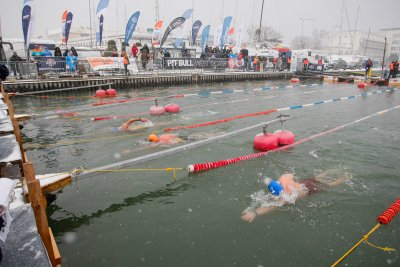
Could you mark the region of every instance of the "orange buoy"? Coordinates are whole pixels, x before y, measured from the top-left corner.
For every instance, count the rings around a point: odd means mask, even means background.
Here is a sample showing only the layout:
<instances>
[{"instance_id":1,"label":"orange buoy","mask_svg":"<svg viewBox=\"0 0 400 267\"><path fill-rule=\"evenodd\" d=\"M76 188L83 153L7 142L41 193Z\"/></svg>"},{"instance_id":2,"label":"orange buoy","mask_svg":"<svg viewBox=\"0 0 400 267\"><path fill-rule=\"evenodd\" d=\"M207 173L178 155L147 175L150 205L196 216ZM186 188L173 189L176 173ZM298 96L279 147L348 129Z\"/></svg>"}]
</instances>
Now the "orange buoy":
<instances>
[{"instance_id":1,"label":"orange buoy","mask_svg":"<svg viewBox=\"0 0 400 267\"><path fill-rule=\"evenodd\" d=\"M165 108L166 112L169 113L178 113L180 112L180 108L179 105L175 104L176 103L172 103L165 106Z\"/></svg>"},{"instance_id":2,"label":"orange buoy","mask_svg":"<svg viewBox=\"0 0 400 267\"><path fill-rule=\"evenodd\" d=\"M101 89L99 90L97 90L95 94L95 97L104 98L106 95L106 91Z\"/></svg>"},{"instance_id":3,"label":"orange buoy","mask_svg":"<svg viewBox=\"0 0 400 267\"><path fill-rule=\"evenodd\" d=\"M291 81L291 83L297 83L301 81L297 78L292 78Z\"/></svg>"},{"instance_id":4,"label":"orange buoy","mask_svg":"<svg viewBox=\"0 0 400 267\"><path fill-rule=\"evenodd\" d=\"M277 137L273 134L271 133L267 133L266 128L265 126L263 129L263 133L257 134L254 139L253 145L254 149L261 151L267 151L275 149L279 147L278 145L278 141Z\"/></svg>"},{"instance_id":5,"label":"orange buoy","mask_svg":"<svg viewBox=\"0 0 400 267\"><path fill-rule=\"evenodd\" d=\"M155 105L150 108L150 114L153 115L161 115L165 114L166 111L164 107L158 105L158 101L156 99L155 101Z\"/></svg>"},{"instance_id":6,"label":"orange buoy","mask_svg":"<svg viewBox=\"0 0 400 267\"><path fill-rule=\"evenodd\" d=\"M361 83L358 83L357 87L361 89L364 89L367 85L367 84L363 82L359 82Z\"/></svg>"},{"instance_id":7,"label":"orange buoy","mask_svg":"<svg viewBox=\"0 0 400 267\"><path fill-rule=\"evenodd\" d=\"M295 141L295 135L291 131L285 130L277 130L279 131L275 131L274 134L277 138L279 147L280 146L283 146L293 144Z\"/></svg>"},{"instance_id":8,"label":"orange buoy","mask_svg":"<svg viewBox=\"0 0 400 267\"><path fill-rule=\"evenodd\" d=\"M116 90L111 88L112 89L107 89L106 91L106 95L111 97L116 96L117 92Z\"/></svg>"}]
</instances>

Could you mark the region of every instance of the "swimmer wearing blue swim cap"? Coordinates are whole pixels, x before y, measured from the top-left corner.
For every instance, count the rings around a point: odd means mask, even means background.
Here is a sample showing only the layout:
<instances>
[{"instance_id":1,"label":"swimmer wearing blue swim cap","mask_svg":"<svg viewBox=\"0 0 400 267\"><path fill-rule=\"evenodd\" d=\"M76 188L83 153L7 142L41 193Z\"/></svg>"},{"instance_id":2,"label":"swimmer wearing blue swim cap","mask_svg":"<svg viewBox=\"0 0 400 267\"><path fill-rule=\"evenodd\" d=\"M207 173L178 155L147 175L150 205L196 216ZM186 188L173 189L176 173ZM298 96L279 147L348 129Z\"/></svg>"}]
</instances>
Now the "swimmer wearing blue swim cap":
<instances>
[{"instance_id":1,"label":"swimmer wearing blue swim cap","mask_svg":"<svg viewBox=\"0 0 400 267\"><path fill-rule=\"evenodd\" d=\"M279 196L283 189L284 189L282 185L278 180L269 178L266 178L264 181L265 185L266 184L269 191L271 193L274 195Z\"/></svg>"}]
</instances>

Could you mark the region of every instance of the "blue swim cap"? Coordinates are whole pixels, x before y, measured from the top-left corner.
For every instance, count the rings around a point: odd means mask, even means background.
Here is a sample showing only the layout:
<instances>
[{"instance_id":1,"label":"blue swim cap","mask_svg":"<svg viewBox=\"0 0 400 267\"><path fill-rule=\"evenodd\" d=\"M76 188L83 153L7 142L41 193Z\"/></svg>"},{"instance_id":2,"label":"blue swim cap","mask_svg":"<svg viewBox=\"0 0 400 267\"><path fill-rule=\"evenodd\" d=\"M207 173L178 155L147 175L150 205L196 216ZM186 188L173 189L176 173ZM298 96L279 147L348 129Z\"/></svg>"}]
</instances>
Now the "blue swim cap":
<instances>
[{"instance_id":1,"label":"blue swim cap","mask_svg":"<svg viewBox=\"0 0 400 267\"><path fill-rule=\"evenodd\" d=\"M272 193L274 195L279 196L279 195L283 189L283 187L281 183L275 179L272 179L268 184L267 186L271 194Z\"/></svg>"}]
</instances>

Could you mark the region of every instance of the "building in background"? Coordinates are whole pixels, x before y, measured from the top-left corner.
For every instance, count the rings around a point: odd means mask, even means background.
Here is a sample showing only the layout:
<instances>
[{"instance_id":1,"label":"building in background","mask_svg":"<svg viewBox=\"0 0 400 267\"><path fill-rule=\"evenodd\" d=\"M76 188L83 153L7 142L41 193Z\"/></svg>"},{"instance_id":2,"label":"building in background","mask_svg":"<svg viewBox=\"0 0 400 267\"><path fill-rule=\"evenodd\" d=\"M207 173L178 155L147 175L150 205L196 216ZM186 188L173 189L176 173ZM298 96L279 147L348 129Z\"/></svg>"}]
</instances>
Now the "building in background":
<instances>
[{"instance_id":1,"label":"building in background","mask_svg":"<svg viewBox=\"0 0 400 267\"><path fill-rule=\"evenodd\" d=\"M385 41L385 35L381 33L376 33L356 31L345 31L334 33L332 39L332 45L331 49L333 54L344 55L357 55L369 57L376 60L382 59L384 51Z\"/></svg>"},{"instance_id":2,"label":"building in background","mask_svg":"<svg viewBox=\"0 0 400 267\"><path fill-rule=\"evenodd\" d=\"M387 50L386 54L387 56L388 62L394 60L398 60L400 55L400 28L389 28L387 29L381 29L380 31L383 35L387 37Z\"/></svg>"}]
</instances>

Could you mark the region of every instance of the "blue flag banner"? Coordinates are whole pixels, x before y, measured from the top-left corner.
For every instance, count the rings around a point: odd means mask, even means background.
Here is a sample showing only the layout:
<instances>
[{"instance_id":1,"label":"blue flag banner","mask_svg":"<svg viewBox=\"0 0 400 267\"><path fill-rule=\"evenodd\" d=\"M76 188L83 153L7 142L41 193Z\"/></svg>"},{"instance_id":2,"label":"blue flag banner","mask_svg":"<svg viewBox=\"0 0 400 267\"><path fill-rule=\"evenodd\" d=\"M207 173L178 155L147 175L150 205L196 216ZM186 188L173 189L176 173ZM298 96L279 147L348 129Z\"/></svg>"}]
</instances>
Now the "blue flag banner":
<instances>
[{"instance_id":1,"label":"blue flag banner","mask_svg":"<svg viewBox=\"0 0 400 267\"><path fill-rule=\"evenodd\" d=\"M126 24L125 39L125 44L128 44L129 41L132 36L132 35L136 28L140 14L139 10L132 15L128 21L127 26Z\"/></svg>"},{"instance_id":2,"label":"blue flag banner","mask_svg":"<svg viewBox=\"0 0 400 267\"><path fill-rule=\"evenodd\" d=\"M27 46L28 42L28 36L30 23L31 17L31 6L27 5L26 4L23 8L22 13L22 26L24 38L24 42Z\"/></svg>"},{"instance_id":3,"label":"blue flag banner","mask_svg":"<svg viewBox=\"0 0 400 267\"><path fill-rule=\"evenodd\" d=\"M162 40L160 44L160 49L162 46L165 42L171 31L183 25L186 20L184 17L177 17L171 22L164 33Z\"/></svg>"},{"instance_id":4,"label":"blue flag banner","mask_svg":"<svg viewBox=\"0 0 400 267\"><path fill-rule=\"evenodd\" d=\"M102 42L103 30L104 17L102 14L100 17L99 23L100 21L99 26L99 37L98 39L100 46Z\"/></svg>"},{"instance_id":5,"label":"blue flag banner","mask_svg":"<svg viewBox=\"0 0 400 267\"><path fill-rule=\"evenodd\" d=\"M232 16L229 16L224 19L222 31L221 36L221 49L223 49L225 43L226 37L227 39L228 32L230 28L230 25L232 20Z\"/></svg>"},{"instance_id":6,"label":"blue flag banner","mask_svg":"<svg viewBox=\"0 0 400 267\"><path fill-rule=\"evenodd\" d=\"M99 15L99 13L100 13L107 8L109 4L109 0L100 0L99 5L98 3L96 14Z\"/></svg>"},{"instance_id":7,"label":"blue flag banner","mask_svg":"<svg viewBox=\"0 0 400 267\"><path fill-rule=\"evenodd\" d=\"M202 22L200 20L196 20L198 21L195 21L192 27L192 38L193 44L194 46L197 38L197 36L199 31L202 25Z\"/></svg>"},{"instance_id":8,"label":"blue flag banner","mask_svg":"<svg viewBox=\"0 0 400 267\"><path fill-rule=\"evenodd\" d=\"M210 25L208 25L203 29L202 34L202 43L201 41L202 52L204 53L205 48L209 37Z\"/></svg>"},{"instance_id":9,"label":"blue flag banner","mask_svg":"<svg viewBox=\"0 0 400 267\"><path fill-rule=\"evenodd\" d=\"M67 18L65 24L65 40L67 46L68 43L69 35L71 27L73 16L74 15L70 12L68 12Z\"/></svg>"}]
</instances>

